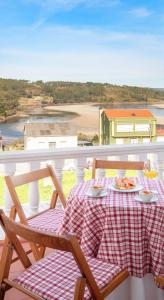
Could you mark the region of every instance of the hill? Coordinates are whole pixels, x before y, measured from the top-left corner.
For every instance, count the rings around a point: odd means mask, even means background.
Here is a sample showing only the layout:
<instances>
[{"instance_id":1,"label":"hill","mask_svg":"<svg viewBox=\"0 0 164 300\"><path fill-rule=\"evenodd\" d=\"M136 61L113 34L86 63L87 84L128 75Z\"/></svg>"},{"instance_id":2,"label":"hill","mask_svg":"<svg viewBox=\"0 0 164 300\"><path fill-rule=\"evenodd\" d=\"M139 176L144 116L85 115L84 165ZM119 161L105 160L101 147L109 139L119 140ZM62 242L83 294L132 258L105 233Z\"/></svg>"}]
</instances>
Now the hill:
<instances>
[{"instance_id":1,"label":"hill","mask_svg":"<svg viewBox=\"0 0 164 300\"><path fill-rule=\"evenodd\" d=\"M128 104L136 103L138 104L149 103L153 104L158 102L159 103L164 101L164 90L160 89L144 88L139 87L114 85L107 83L96 83L88 82L84 83L76 82L66 82L58 81L44 82L42 81L30 82L23 80L6 79L0 78L0 116L2 120L19 112L28 111L32 111L34 106L37 107L43 107L50 103L54 104L75 103L79 104L87 102L111 104L109 103L116 104L116 105L121 103Z\"/></svg>"}]
</instances>

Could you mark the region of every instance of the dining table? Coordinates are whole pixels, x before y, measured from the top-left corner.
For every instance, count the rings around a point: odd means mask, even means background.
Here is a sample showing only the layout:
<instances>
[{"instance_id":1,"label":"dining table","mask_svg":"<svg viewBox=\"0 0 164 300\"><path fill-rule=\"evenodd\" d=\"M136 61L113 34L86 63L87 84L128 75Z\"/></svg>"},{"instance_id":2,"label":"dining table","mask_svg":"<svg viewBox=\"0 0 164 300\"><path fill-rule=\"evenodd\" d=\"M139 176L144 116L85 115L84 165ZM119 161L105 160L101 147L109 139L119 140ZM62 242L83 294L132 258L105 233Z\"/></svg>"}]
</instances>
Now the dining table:
<instances>
[{"instance_id":1,"label":"dining table","mask_svg":"<svg viewBox=\"0 0 164 300\"><path fill-rule=\"evenodd\" d=\"M154 276L164 273L164 184L163 180L157 179L148 179L144 177L137 177L132 179L135 183L135 187L130 190L120 190L115 187L115 178L107 177L97 179L92 179L78 184L72 189L68 198L63 222L59 230L60 234L70 233L75 234L79 241L81 248L86 256L96 257L104 261L122 266L128 269L131 278L143 278L150 273ZM148 190L153 192L153 196L150 202L143 202L139 195L139 190ZM96 196L92 196L91 187L96 186L103 186L102 192ZM164 299L164 295L161 288L160 295L158 299ZM158 298L144 298L144 296L139 299L150 299L155 300ZM138 299L138 295L137 297L132 299Z\"/></svg>"}]
</instances>

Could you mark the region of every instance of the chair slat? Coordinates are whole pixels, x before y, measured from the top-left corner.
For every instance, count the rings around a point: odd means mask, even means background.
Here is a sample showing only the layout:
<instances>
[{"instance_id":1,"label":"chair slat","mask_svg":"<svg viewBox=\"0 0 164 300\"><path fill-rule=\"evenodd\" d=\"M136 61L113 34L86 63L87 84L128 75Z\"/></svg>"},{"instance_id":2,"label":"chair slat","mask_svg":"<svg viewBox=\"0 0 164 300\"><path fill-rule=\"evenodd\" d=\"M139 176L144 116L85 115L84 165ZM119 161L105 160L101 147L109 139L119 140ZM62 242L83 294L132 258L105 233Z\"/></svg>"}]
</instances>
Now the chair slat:
<instances>
[{"instance_id":1,"label":"chair slat","mask_svg":"<svg viewBox=\"0 0 164 300\"><path fill-rule=\"evenodd\" d=\"M114 161L102 160L94 159L93 161L92 176L93 180L96 176L96 169L107 169L124 170L143 170L144 166L144 162L136 161Z\"/></svg>"},{"instance_id":2,"label":"chair slat","mask_svg":"<svg viewBox=\"0 0 164 300\"><path fill-rule=\"evenodd\" d=\"M26 173L19 175L14 176L10 176L10 178L12 182L12 183L15 187L18 186L30 183L31 182L39 180L50 176L49 170L48 168L45 168L38 170L27 173ZM6 178L8 177L7 175Z\"/></svg>"}]
</instances>

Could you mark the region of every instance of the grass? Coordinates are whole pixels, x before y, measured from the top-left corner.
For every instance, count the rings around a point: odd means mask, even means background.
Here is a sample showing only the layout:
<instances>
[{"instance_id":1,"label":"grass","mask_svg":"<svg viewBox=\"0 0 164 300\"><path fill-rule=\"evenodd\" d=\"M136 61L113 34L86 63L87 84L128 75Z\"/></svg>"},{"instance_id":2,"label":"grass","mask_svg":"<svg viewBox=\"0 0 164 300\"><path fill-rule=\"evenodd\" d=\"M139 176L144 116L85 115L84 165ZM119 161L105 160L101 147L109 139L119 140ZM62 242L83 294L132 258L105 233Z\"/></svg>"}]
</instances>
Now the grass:
<instances>
[{"instance_id":1,"label":"grass","mask_svg":"<svg viewBox=\"0 0 164 300\"><path fill-rule=\"evenodd\" d=\"M72 188L76 183L76 175L74 171L64 171L63 175L62 184L65 196L67 197L69 195L70 191ZM43 201L48 201L50 198L51 200L52 191L52 187L49 181L45 180L41 180L39 183L39 187L40 199ZM28 201L28 197L29 187L28 185L24 185L22 186L17 188L18 195L21 201L21 203L27 203ZM4 179L1 175L0 178L0 207L4 206L4 190L5 186ZM85 170L85 180L87 180L91 179L91 171L89 170Z\"/></svg>"},{"instance_id":2,"label":"grass","mask_svg":"<svg viewBox=\"0 0 164 300\"><path fill-rule=\"evenodd\" d=\"M74 171L64 171L63 174L62 184L65 196L67 197L69 195L70 191L75 184L77 183L76 180L76 175ZM52 188L49 181L45 180L41 180L39 183L39 187L40 199L43 201L49 201L51 198L52 192ZM22 186L17 188L18 195L21 201L21 203L26 203L29 201L28 198L29 186L25 185ZM4 206L4 189L5 185L4 183L4 179L1 175L0 180L0 207ZM84 180L88 180L91 179L91 170L85 170ZM116 176L116 172L114 171L107 171L105 176L112 177ZM129 171L126 176L135 176L134 171Z\"/></svg>"}]
</instances>

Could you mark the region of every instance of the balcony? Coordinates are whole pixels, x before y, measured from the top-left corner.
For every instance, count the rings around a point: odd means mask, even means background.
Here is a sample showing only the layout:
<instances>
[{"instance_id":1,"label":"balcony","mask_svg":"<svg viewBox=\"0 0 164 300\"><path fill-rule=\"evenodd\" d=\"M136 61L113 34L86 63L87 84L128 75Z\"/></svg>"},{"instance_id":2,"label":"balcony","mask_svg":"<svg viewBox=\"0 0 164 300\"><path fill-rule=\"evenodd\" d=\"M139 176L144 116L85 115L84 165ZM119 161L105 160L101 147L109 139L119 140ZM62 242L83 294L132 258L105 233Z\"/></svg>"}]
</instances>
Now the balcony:
<instances>
[{"instance_id":1,"label":"balcony","mask_svg":"<svg viewBox=\"0 0 164 300\"><path fill-rule=\"evenodd\" d=\"M22 173L28 170L34 170L39 168L48 163L54 164L57 176L62 183L63 171L66 167L74 168L76 180L76 183L80 183L84 180L85 168L88 168L88 162L91 162L94 157L104 159L131 160L135 160L142 161L148 158L157 162L159 168L158 173L160 178L163 178L164 170L164 144L163 142L157 143L125 145L115 145L92 147L82 147L62 149L57 149L53 151L49 150L45 151L26 151L1 153L0 158L0 169L1 175L12 175L16 173ZM42 200L39 199L38 186L35 182L29 186L29 196L30 202L27 204L30 212L32 214L38 211L40 206L42 206ZM5 187L3 195L5 212L9 212L12 203L10 197L6 188ZM5 300L16 299L29 299L28 297L24 298L24 296L18 293L13 294L10 290L6 296ZM20 266L17 262L14 268L13 273L19 272ZM100 177L105 175L103 170L99 170L98 174ZM159 299L163 299L162 293ZM142 176L142 171L138 174Z\"/></svg>"}]
</instances>

